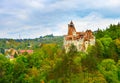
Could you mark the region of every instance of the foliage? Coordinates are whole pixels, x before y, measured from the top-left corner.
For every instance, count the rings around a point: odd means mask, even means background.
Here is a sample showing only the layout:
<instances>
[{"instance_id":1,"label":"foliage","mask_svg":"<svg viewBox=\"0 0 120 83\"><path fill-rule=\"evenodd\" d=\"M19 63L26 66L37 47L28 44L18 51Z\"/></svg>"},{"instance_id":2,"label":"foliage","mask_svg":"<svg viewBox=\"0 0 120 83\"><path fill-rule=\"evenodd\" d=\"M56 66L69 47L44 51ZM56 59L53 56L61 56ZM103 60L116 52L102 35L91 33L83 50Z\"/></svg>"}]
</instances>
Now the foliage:
<instances>
[{"instance_id":1,"label":"foliage","mask_svg":"<svg viewBox=\"0 0 120 83\"><path fill-rule=\"evenodd\" d=\"M78 52L75 46L73 45L69 48L69 52L67 53L66 54L65 49L62 48L63 36L59 36L47 35L46 36L34 39L26 39L22 40L16 39L17 40L11 39L0 39L0 83L120 83L120 24L116 24L118 25L110 25L110 27L105 30L103 30L97 29L99 30L94 32L96 38L96 42L94 46L88 46L87 52ZM24 54L19 55L13 59L9 59L8 57L4 56L5 54L5 50L3 49L10 49L8 48L13 48L17 50L26 49L30 49L35 50L33 54L24 53Z\"/></svg>"},{"instance_id":2,"label":"foliage","mask_svg":"<svg viewBox=\"0 0 120 83\"><path fill-rule=\"evenodd\" d=\"M99 69L101 73L105 76L106 80L110 83L119 83L120 81L118 79L118 70L115 64L116 64L114 60L110 59L104 59L98 66Z\"/></svg>"}]
</instances>

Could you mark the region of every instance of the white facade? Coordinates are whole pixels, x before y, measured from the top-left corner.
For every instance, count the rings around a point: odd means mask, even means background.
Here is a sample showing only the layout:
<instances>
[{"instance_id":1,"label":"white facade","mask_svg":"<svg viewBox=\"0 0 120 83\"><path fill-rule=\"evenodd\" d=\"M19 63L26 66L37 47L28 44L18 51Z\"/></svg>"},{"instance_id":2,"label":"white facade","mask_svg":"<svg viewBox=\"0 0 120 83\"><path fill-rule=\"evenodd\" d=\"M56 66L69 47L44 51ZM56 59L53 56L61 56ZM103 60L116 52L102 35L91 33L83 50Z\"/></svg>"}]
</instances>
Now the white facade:
<instances>
[{"instance_id":1,"label":"white facade","mask_svg":"<svg viewBox=\"0 0 120 83\"><path fill-rule=\"evenodd\" d=\"M89 40L90 41L84 41L84 38L76 40L66 40L64 37L64 46L67 53L69 50L69 46L70 48L71 44L75 45L78 51L82 51L86 52L87 49L89 45L95 45L95 36L94 38Z\"/></svg>"}]
</instances>

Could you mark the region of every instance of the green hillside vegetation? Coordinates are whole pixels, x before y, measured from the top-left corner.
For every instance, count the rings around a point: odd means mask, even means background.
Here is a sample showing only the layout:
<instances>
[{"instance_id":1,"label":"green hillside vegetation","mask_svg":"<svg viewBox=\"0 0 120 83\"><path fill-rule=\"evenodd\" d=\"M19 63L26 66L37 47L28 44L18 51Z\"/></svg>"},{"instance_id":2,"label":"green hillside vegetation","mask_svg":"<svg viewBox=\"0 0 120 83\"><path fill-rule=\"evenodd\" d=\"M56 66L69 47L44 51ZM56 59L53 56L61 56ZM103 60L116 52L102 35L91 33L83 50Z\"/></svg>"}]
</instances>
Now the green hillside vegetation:
<instances>
[{"instance_id":1,"label":"green hillside vegetation","mask_svg":"<svg viewBox=\"0 0 120 83\"><path fill-rule=\"evenodd\" d=\"M3 39L0 40L1 54L3 51L3 49L7 48L24 49L33 49L35 53L31 54L23 54L16 57L15 59L11 60L4 55L4 53L0 55L0 83L120 83L120 25L119 23L116 25L110 25L106 30L102 30L98 29L98 30L94 32L95 38L96 36L96 41L95 46L89 46L86 53L82 52L78 52L75 46L73 45L72 44L68 53L65 53L65 50L62 45L63 43L63 36L59 36L55 37L51 35L51 36L42 37L34 39L21 40ZM33 47L28 47L31 45Z\"/></svg>"},{"instance_id":2,"label":"green hillside vegetation","mask_svg":"<svg viewBox=\"0 0 120 83\"><path fill-rule=\"evenodd\" d=\"M19 49L34 49L38 47L40 47L41 44L45 44L54 43L60 46L62 46L63 42L63 36L55 36L51 35L47 35L42 37L41 35L40 38L30 39L0 39L0 53L1 51L1 50L6 49L13 48L18 50Z\"/></svg>"}]
</instances>

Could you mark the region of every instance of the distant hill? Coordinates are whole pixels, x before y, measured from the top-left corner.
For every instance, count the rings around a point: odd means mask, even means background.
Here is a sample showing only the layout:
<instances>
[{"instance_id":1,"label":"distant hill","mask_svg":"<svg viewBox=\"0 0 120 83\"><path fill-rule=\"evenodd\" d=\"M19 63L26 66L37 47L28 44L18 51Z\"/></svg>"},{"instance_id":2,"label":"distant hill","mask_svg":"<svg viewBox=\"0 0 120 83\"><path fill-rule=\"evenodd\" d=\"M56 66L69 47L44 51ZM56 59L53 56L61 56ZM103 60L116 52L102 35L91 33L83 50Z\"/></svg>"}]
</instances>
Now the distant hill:
<instances>
[{"instance_id":1,"label":"distant hill","mask_svg":"<svg viewBox=\"0 0 120 83\"><path fill-rule=\"evenodd\" d=\"M18 49L29 49L27 48L31 47L31 49L39 46L39 44L44 43L42 44L49 43L54 43L60 45L58 46L62 46L63 42L63 36L53 36L51 33L50 35L42 36L44 37L40 36L39 38L31 39L7 39L3 38L5 39L0 39L0 48L3 49L13 48Z\"/></svg>"}]
</instances>

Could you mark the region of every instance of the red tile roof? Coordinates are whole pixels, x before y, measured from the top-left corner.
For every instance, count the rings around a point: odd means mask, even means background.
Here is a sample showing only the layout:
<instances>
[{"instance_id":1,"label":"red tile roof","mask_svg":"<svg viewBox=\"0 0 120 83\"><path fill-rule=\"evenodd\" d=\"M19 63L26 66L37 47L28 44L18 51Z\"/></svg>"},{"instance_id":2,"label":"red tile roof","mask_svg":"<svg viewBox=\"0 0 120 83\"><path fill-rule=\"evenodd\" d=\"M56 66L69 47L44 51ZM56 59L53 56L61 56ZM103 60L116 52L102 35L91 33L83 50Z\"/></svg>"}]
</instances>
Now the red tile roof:
<instances>
[{"instance_id":1,"label":"red tile roof","mask_svg":"<svg viewBox=\"0 0 120 83\"><path fill-rule=\"evenodd\" d=\"M90 41L88 40L94 38L93 34L91 30L86 30L86 32L76 32L76 30L72 21L71 21L69 25L68 23L68 33L65 37L66 40L76 40L82 38L84 38L84 41ZM74 36L74 34L75 34L75 35Z\"/></svg>"},{"instance_id":2,"label":"red tile roof","mask_svg":"<svg viewBox=\"0 0 120 83\"><path fill-rule=\"evenodd\" d=\"M19 50L19 53L23 53L27 52L28 54L32 54L33 52L33 50Z\"/></svg>"}]
</instances>

